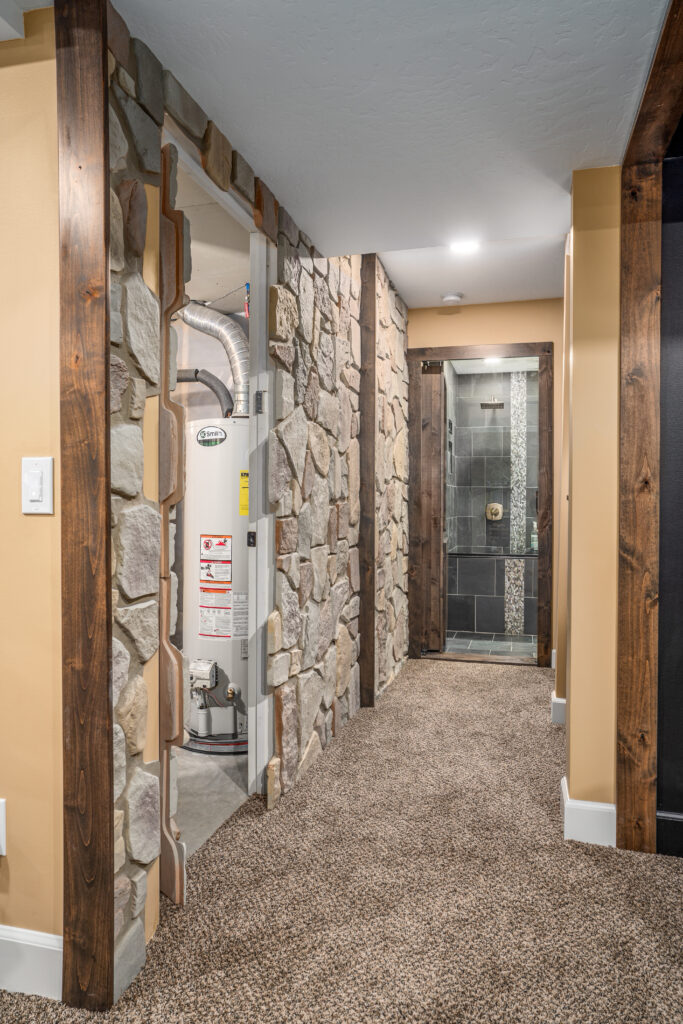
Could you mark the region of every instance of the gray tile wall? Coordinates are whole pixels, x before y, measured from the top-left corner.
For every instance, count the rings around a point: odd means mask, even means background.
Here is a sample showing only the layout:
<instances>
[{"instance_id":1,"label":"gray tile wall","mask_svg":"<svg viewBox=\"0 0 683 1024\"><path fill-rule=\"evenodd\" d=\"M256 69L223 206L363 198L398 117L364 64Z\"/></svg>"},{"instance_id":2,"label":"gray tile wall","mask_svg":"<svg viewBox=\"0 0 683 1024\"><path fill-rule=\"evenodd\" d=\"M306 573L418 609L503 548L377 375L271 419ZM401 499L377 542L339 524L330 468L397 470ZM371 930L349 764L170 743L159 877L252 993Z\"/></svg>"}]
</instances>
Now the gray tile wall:
<instances>
[{"instance_id":1,"label":"gray tile wall","mask_svg":"<svg viewBox=\"0 0 683 1024\"><path fill-rule=\"evenodd\" d=\"M504 556L466 555L448 554L448 603L447 628L449 632L473 632L487 634L505 634L505 590L506 562L511 560ZM537 633L537 605L538 565L537 556L528 555L511 561L524 561L524 622L523 633L532 635Z\"/></svg>"},{"instance_id":2,"label":"gray tile wall","mask_svg":"<svg viewBox=\"0 0 683 1024\"><path fill-rule=\"evenodd\" d=\"M455 393L453 430L454 434L453 451L447 453L447 527L449 552L459 552L503 554L510 551L511 447L511 373L449 375L447 370L447 394ZM538 480L538 372L526 373L527 402L526 489L526 550L530 549L532 525L537 518L536 499ZM504 511L502 521L486 521L485 506L492 502L502 503ZM501 410L481 409L480 402L489 400L492 395L506 404ZM452 442L447 427L447 446ZM449 421L452 406L449 401Z\"/></svg>"}]
</instances>

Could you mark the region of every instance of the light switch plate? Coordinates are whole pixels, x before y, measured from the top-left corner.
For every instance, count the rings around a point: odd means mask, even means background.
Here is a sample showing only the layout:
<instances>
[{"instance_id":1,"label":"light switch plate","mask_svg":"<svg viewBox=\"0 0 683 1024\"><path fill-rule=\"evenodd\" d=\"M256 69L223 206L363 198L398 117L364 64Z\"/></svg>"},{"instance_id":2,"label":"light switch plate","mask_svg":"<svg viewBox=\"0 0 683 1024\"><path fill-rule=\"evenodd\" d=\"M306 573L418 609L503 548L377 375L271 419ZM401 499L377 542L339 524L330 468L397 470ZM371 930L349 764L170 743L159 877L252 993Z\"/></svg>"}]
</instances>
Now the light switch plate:
<instances>
[{"instance_id":1,"label":"light switch plate","mask_svg":"<svg viewBox=\"0 0 683 1024\"><path fill-rule=\"evenodd\" d=\"M6 836L6 801L4 798L0 798L0 856L6 856L7 851Z\"/></svg>"},{"instance_id":2,"label":"light switch plate","mask_svg":"<svg viewBox=\"0 0 683 1024\"><path fill-rule=\"evenodd\" d=\"M22 462L22 514L39 514L46 515L53 514L54 509L53 484L53 471L54 461L53 457L41 457L37 458L23 457Z\"/></svg>"}]
</instances>

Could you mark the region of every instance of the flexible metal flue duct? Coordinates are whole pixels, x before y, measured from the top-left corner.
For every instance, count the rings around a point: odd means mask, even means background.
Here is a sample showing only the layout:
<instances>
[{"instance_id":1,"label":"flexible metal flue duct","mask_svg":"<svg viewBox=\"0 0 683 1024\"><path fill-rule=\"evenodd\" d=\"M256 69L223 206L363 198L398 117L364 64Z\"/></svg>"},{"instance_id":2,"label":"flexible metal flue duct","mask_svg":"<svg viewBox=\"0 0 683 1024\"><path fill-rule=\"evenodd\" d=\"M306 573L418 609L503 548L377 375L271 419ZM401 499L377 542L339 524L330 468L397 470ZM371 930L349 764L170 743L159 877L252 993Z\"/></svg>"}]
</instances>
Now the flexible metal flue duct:
<instances>
[{"instance_id":1,"label":"flexible metal flue duct","mask_svg":"<svg viewBox=\"0 0 683 1024\"><path fill-rule=\"evenodd\" d=\"M179 311L179 316L190 326L217 339L223 345L229 360L233 379L234 417L249 417L249 350L247 337L243 329L226 314L196 302L192 301Z\"/></svg>"}]
</instances>

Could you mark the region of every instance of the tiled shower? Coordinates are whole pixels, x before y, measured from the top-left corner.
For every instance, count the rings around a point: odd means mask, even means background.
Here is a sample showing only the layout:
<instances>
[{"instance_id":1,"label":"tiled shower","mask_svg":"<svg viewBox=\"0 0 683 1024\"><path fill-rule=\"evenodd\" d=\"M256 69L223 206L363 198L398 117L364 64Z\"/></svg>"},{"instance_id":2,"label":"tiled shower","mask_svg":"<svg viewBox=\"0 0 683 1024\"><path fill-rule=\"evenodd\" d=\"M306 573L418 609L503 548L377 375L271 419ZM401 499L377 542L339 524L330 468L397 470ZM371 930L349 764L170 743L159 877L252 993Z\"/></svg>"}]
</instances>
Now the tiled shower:
<instances>
[{"instance_id":1,"label":"tiled shower","mask_svg":"<svg viewBox=\"0 0 683 1024\"><path fill-rule=\"evenodd\" d=\"M446 442L446 524L448 543L448 585L447 646L448 651L536 656L538 572L537 543L538 450L538 359L449 361L444 364L447 401Z\"/></svg>"}]
</instances>

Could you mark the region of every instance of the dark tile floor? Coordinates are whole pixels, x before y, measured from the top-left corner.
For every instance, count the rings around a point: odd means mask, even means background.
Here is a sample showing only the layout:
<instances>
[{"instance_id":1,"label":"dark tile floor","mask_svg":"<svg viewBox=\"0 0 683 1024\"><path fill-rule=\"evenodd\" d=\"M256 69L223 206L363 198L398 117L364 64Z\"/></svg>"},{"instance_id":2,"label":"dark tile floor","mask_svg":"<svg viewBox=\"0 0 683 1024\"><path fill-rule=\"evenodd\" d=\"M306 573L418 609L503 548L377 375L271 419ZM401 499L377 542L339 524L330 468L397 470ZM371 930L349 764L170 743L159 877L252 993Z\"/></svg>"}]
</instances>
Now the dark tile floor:
<instances>
[{"instance_id":1,"label":"dark tile floor","mask_svg":"<svg viewBox=\"0 0 683 1024\"><path fill-rule=\"evenodd\" d=\"M507 654L537 658L537 635L512 635L456 631L448 631L446 640L445 653L474 653L488 655L503 655Z\"/></svg>"}]
</instances>

